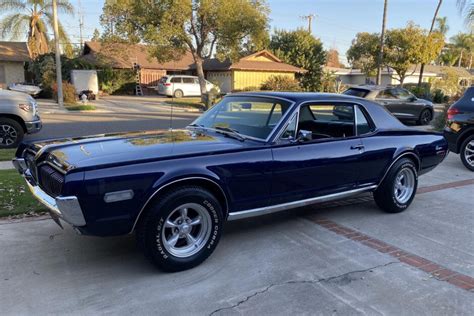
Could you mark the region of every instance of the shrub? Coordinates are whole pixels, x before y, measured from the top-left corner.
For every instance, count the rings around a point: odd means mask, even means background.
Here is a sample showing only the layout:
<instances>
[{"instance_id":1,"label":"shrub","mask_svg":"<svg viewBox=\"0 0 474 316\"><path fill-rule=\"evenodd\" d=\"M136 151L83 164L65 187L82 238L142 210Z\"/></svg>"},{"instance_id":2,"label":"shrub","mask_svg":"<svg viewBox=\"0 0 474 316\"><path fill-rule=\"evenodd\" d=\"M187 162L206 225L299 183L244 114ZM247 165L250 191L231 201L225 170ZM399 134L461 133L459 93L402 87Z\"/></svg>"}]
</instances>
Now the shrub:
<instances>
[{"instance_id":1,"label":"shrub","mask_svg":"<svg viewBox=\"0 0 474 316\"><path fill-rule=\"evenodd\" d=\"M302 89L298 81L290 77L278 75L279 76L272 76L267 79L261 86L261 90L274 91L301 91Z\"/></svg>"},{"instance_id":2,"label":"shrub","mask_svg":"<svg viewBox=\"0 0 474 316\"><path fill-rule=\"evenodd\" d=\"M442 113L441 113L434 119L433 124L434 129L438 131L442 131L446 123L447 117L447 111L450 105L448 104L447 103L443 109Z\"/></svg>"},{"instance_id":3,"label":"shrub","mask_svg":"<svg viewBox=\"0 0 474 316\"><path fill-rule=\"evenodd\" d=\"M119 69L114 69L107 67L98 72L98 77L100 90L108 94L134 94L136 84L135 81L135 73L133 70Z\"/></svg>"},{"instance_id":4,"label":"shrub","mask_svg":"<svg viewBox=\"0 0 474 316\"><path fill-rule=\"evenodd\" d=\"M445 103L449 101L449 97L443 93L443 91L439 89L435 89L437 90L434 90L432 101L435 103Z\"/></svg>"},{"instance_id":5,"label":"shrub","mask_svg":"<svg viewBox=\"0 0 474 316\"><path fill-rule=\"evenodd\" d=\"M75 87L71 84L67 82L63 82L62 85L63 93L63 97L64 103L75 103L76 101L76 94ZM53 94L53 98L58 101L57 90L57 84L53 82L52 88Z\"/></svg>"},{"instance_id":6,"label":"shrub","mask_svg":"<svg viewBox=\"0 0 474 316\"><path fill-rule=\"evenodd\" d=\"M409 84L404 84L403 87L410 91L413 94L417 97L420 98L428 100L432 100L431 87L432 86L428 83L424 82L419 88L417 84L413 83Z\"/></svg>"}]
</instances>

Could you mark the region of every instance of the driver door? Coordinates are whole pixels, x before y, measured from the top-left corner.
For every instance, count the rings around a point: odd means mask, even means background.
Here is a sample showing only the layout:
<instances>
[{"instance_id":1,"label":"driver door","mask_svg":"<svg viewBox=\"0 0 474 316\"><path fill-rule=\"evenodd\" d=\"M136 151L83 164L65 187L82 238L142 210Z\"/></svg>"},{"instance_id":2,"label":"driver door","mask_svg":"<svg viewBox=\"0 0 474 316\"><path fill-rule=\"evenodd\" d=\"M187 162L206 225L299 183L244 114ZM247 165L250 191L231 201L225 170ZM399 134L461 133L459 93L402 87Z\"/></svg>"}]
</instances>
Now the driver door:
<instances>
[{"instance_id":1,"label":"driver door","mask_svg":"<svg viewBox=\"0 0 474 316\"><path fill-rule=\"evenodd\" d=\"M360 139L356 135L354 111L354 105L346 103L315 103L300 106L299 110L290 121L285 130L272 148L274 162L272 170L271 205L285 203L350 190L356 188L358 177L358 166L364 149ZM302 130L311 132L311 139L298 139L298 135Z\"/></svg>"}]
</instances>

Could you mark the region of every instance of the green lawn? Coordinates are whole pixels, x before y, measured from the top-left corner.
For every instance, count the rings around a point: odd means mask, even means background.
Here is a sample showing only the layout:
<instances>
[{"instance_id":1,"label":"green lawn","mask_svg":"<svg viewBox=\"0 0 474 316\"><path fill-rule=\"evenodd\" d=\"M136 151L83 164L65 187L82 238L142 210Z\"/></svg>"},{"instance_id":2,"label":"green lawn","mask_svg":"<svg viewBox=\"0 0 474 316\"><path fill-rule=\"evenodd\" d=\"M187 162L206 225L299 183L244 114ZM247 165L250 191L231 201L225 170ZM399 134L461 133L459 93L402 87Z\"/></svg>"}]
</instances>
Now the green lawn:
<instances>
[{"instance_id":1,"label":"green lawn","mask_svg":"<svg viewBox=\"0 0 474 316\"><path fill-rule=\"evenodd\" d=\"M69 111L92 111L96 110L96 107L93 105L74 104L65 104L65 108Z\"/></svg>"},{"instance_id":2,"label":"green lawn","mask_svg":"<svg viewBox=\"0 0 474 316\"><path fill-rule=\"evenodd\" d=\"M173 98L169 98L171 99L165 101L165 103L178 107L183 108L189 107L191 108L204 109L204 104L202 103L200 98L197 98L187 97L185 98L178 98L180 99Z\"/></svg>"},{"instance_id":3,"label":"green lawn","mask_svg":"<svg viewBox=\"0 0 474 316\"><path fill-rule=\"evenodd\" d=\"M12 159L13 159L14 155L15 155L16 149L0 149L0 161L8 161Z\"/></svg>"},{"instance_id":4,"label":"green lawn","mask_svg":"<svg viewBox=\"0 0 474 316\"><path fill-rule=\"evenodd\" d=\"M0 217L23 214L44 212L47 211L45 207L40 204L33 196L30 192L26 184L24 179L20 176L16 170L0 170Z\"/></svg>"}]
</instances>

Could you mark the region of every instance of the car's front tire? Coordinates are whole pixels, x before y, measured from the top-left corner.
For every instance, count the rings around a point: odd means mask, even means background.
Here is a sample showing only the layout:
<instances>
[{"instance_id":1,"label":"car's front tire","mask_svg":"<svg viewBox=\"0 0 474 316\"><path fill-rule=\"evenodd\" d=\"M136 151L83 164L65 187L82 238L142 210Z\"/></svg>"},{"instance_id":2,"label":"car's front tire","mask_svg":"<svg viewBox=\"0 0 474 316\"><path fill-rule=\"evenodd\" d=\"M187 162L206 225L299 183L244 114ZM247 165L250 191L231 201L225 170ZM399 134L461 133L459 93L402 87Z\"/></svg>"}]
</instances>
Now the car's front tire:
<instances>
[{"instance_id":1,"label":"car's front tire","mask_svg":"<svg viewBox=\"0 0 474 316\"><path fill-rule=\"evenodd\" d=\"M24 131L21 125L16 121L12 119L8 118L0 118L0 149L5 148L17 148L20 143L23 139L24 135Z\"/></svg>"},{"instance_id":2,"label":"car's front tire","mask_svg":"<svg viewBox=\"0 0 474 316\"><path fill-rule=\"evenodd\" d=\"M433 117L431 110L427 109L424 109L420 114L419 118L417 122L418 125L428 125L431 121Z\"/></svg>"},{"instance_id":3,"label":"car's front tire","mask_svg":"<svg viewBox=\"0 0 474 316\"><path fill-rule=\"evenodd\" d=\"M418 184L417 171L416 167L412 160L406 158L402 158L395 163L389 171L383 181L374 193L374 199L377 205L383 210L390 213L398 213L407 209L413 200L415 196Z\"/></svg>"},{"instance_id":4,"label":"car's front tire","mask_svg":"<svg viewBox=\"0 0 474 316\"><path fill-rule=\"evenodd\" d=\"M193 186L184 186L176 189L160 197L147 211L143 216L137 228L137 240L140 247L149 260L162 270L174 272L190 269L200 264L210 256L218 244L222 231L224 218L221 205L211 193L201 187Z\"/></svg>"},{"instance_id":5,"label":"car's front tire","mask_svg":"<svg viewBox=\"0 0 474 316\"><path fill-rule=\"evenodd\" d=\"M462 144L460 153L461 159L465 167L471 171L474 171L474 135L470 135Z\"/></svg>"}]
</instances>

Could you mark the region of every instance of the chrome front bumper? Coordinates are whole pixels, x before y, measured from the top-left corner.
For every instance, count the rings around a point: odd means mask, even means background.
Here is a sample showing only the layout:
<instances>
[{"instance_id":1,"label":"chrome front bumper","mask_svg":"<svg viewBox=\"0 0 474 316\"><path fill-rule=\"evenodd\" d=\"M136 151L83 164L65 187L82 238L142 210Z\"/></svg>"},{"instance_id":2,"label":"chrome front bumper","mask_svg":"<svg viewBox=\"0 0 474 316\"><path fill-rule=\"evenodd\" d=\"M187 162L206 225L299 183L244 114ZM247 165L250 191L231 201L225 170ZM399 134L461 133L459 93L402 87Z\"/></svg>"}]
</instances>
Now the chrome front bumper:
<instances>
[{"instance_id":1,"label":"chrome front bumper","mask_svg":"<svg viewBox=\"0 0 474 316\"><path fill-rule=\"evenodd\" d=\"M25 123L27 131L27 134L31 134L38 133L42 128L42 122L39 118L38 120L26 122Z\"/></svg>"},{"instance_id":2,"label":"chrome front bumper","mask_svg":"<svg viewBox=\"0 0 474 316\"><path fill-rule=\"evenodd\" d=\"M60 196L55 198L49 195L45 192L37 185L28 168L24 159L22 158L15 158L12 162L15 167L24 178L32 194L44 205L48 208L54 220L59 218L73 226L84 226L86 223L83 213L78 200L76 196Z\"/></svg>"}]
</instances>

